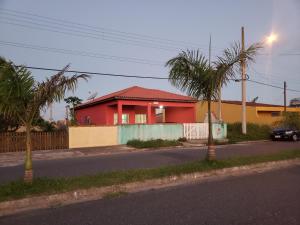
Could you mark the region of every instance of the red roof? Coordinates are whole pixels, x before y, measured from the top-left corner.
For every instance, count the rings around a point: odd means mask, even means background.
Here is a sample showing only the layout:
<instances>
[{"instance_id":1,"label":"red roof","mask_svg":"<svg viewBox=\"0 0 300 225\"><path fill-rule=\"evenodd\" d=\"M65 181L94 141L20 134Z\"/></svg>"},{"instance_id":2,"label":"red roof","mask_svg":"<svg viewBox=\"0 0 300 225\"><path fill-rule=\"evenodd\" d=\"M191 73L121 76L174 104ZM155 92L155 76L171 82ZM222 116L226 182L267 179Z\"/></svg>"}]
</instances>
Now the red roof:
<instances>
[{"instance_id":1,"label":"red roof","mask_svg":"<svg viewBox=\"0 0 300 225\"><path fill-rule=\"evenodd\" d=\"M257 107L255 106L260 107L258 106L265 107L283 107L282 105L268 104L262 103L250 102L246 102L246 105L249 106L253 106ZM232 104L241 105L242 103L241 101L231 100L222 100L222 103Z\"/></svg>"},{"instance_id":2,"label":"red roof","mask_svg":"<svg viewBox=\"0 0 300 225\"><path fill-rule=\"evenodd\" d=\"M125 89L106 95L103 96L76 106L76 108L79 108L83 106L93 105L99 103L108 101L113 100L123 99L126 100L140 100L161 101L182 102L197 102L197 100L191 97L172 93L160 90L154 89L150 89L137 86L134 86L129 88Z\"/></svg>"}]
</instances>

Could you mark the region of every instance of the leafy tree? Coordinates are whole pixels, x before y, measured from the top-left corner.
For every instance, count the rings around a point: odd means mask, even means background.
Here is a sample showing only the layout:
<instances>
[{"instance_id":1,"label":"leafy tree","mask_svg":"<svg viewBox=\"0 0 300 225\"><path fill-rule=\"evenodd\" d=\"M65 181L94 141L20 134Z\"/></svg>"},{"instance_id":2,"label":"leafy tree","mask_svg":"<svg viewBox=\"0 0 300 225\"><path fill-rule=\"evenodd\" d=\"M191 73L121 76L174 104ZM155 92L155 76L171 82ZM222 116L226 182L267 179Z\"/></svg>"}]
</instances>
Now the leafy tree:
<instances>
[{"instance_id":1,"label":"leafy tree","mask_svg":"<svg viewBox=\"0 0 300 225\"><path fill-rule=\"evenodd\" d=\"M26 129L26 149L25 168L24 181L31 183L33 178L32 161L31 129L34 120L42 109L48 106L52 103L63 99L66 91L70 90L75 91L79 79L83 79L87 80L88 76L83 74L69 77L64 76L64 74L67 70L69 66L67 66L61 71L42 82L37 82L31 74L26 68L14 66L12 62L8 62L4 58L0 58L0 111L4 116L9 118L14 117L18 118L25 127Z\"/></svg>"},{"instance_id":2,"label":"leafy tree","mask_svg":"<svg viewBox=\"0 0 300 225\"><path fill-rule=\"evenodd\" d=\"M75 114L75 109L76 105L78 105L82 103L82 99L79 98L75 96L71 96L69 97L64 99L64 100L68 105L70 109L71 123L73 125L77 124Z\"/></svg>"},{"instance_id":3,"label":"leafy tree","mask_svg":"<svg viewBox=\"0 0 300 225\"><path fill-rule=\"evenodd\" d=\"M20 120L19 122L18 118L12 117L14 118L10 118L4 117L1 113L0 116L0 132L13 132L17 130L20 126Z\"/></svg>"},{"instance_id":4,"label":"leafy tree","mask_svg":"<svg viewBox=\"0 0 300 225\"><path fill-rule=\"evenodd\" d=\"M42 129L42 131L46 132L50 132L55 131L56 127L55 129L54 122L51 122L47 121L40 116L37 116L39 117L33 120L33 125L36 126L37 126Z\"/></svg>"},{"instance_id":5,"label":"leafy tree","mask_svg":"<svg viewBox=\"0 0 300 225\"><path fill-rule=\"evenodd\" d=\"M218 93L219 88L227 84L232 79L236 77L236 73L240 71L240 64L243 59L247 67L248 62L254 61L254 57L261 46L260 44L254 44L244 51L242 51L239 43L236 43L230 47L224 50L223 55L219 57L211 64L199 50L191 50L183 51L177 56L167 61L166 66L170 68L169 76L169 80L172 85L187 93L188 95L198 99L206 100L208 105L208 118L209 128L208 147L207 160L215 160L216 155L214 146L213 145L212 126L211 109L211 101L217 99L219 92Z\"/></svg>"}]
</instances>

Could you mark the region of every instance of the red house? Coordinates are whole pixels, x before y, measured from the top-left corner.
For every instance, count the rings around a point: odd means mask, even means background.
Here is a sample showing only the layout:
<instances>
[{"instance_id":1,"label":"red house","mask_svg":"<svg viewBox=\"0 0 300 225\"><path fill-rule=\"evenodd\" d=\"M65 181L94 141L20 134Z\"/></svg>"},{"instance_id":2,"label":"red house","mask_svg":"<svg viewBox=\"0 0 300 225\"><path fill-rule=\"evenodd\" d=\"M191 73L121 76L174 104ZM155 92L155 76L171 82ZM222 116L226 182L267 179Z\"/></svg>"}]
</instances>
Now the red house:
<instances>
[{"instance_id":1,"label":"red house","mask_svg":"<svg viewBox=\"0 0 300 225\"><path fill-rule=\"evenodd\" d=\"M80 125L100 125L135 124L173 123L192 123L196 121L195 106L196 100L190 97L154 89L150 89L134 86L129 88L106 95L76 106L75 111L76 119Z\"/></svg>"}]
</instances>

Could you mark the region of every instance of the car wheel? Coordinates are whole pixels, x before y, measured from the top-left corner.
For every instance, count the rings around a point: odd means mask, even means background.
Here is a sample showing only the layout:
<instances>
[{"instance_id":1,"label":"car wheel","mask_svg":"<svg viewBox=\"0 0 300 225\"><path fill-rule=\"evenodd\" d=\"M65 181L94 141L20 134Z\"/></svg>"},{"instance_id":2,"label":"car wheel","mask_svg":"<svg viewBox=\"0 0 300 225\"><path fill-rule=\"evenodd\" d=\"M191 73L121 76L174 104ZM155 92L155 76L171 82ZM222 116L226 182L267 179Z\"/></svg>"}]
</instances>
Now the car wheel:
<instances>
[{"instance_id":1,"label":"car wheel","mask_svg":"<svg viewBox=\"0 0 300 225\"><path fill-rule=\"evenodd\" d=\"M292 134L292 139L293 141L297 141L298 139L297 135L295 133L293 136Z\"/></svg>"}]
</instances>

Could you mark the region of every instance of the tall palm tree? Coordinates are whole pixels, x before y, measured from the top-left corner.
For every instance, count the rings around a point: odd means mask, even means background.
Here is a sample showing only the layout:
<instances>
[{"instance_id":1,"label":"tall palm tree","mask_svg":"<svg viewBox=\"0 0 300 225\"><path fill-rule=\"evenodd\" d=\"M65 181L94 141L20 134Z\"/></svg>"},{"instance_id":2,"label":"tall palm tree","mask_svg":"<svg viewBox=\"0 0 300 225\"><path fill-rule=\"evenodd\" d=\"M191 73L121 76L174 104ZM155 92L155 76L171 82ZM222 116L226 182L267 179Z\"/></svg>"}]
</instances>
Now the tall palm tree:
<instances>
[{"instance_id":1,"label":"tall palm tree","mask_svg":"<svg viewBox=\"0 0 300 225\"><path fill-rule=\"evenodd\" d=\"M246 50L242 51L239 43L235 43L229 48L225 49L222 56L218 57L215 61L210 64L203 54L201 54L199 50L191 50L183 51L177 56L167 61L166 66L170 68L169 75L169 80L171 84L185 92L190 96L207 101L208 111L208 122L209 126L208 147L207 160L215 160L216 156L215 149L213 143L212 127L211 108L211 101L218 99L219 88L227 84L230 80L235 78L240 69L241 62L244 60L246 67L250 62L254 62L254 58L257 52L262 46L261 44L257 43L252 45Z\"/></svg>"},{"instance_id":2,"label":"tall palm tree","mask_svg":"<svg viewBox=\"0 0 300 225\"><path fill-rule=\"evenodd\" d=\"M69 66L67 66L61 71L42 82L37 82L31 74L26 68L14 66L13 63L7 61L3 58L0 58L0 112L7 117L17 117L26 128L26 149L25 168L24 181L31 183L33 178L32 160L31 130L34 119L38 117L41 110L44 109L52 103L63 99L66 91L75 91L79 79L87 80L89 76L84 74L76 75L69 77L64 76L64 74L67 70Z\"/></svg>"}]
</instances>

